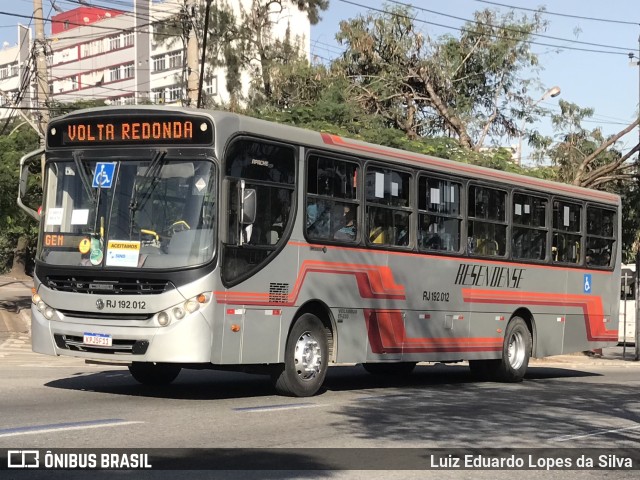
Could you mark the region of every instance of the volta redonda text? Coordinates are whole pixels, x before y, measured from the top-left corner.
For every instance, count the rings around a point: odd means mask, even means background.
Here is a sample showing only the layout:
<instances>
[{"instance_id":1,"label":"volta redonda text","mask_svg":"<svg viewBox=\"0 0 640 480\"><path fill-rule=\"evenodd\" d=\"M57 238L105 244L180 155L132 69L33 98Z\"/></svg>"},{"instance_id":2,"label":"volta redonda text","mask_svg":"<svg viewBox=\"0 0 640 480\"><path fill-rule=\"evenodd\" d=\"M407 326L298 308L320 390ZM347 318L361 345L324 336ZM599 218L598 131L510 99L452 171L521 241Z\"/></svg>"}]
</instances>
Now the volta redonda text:
<instances>
[{"instance_id":1,"label":"volta redonda text","mask_svg":"<svg viewBox=\"0 0 640 480\"><path fill-rule=\"evenodd\" d=\"M67 124L67 137L70 142L103 142L107 141L166 140L189 140L193 139L194 132L192 120L179 121L137 122L83 124Z\"/></svg>"}]
</instances>

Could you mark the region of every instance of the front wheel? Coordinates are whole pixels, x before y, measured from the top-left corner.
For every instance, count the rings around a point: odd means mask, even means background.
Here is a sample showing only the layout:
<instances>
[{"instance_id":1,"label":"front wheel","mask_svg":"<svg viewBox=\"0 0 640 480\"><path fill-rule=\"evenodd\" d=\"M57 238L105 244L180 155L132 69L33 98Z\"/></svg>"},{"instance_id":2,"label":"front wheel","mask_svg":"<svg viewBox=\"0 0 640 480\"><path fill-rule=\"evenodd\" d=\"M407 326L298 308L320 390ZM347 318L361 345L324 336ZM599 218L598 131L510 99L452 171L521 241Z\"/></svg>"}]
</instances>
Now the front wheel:
<instances>
[{"instance_id":1,"label":"front wheel","mask_svg":"<svg viewBox=\"0 0 640 480\"><path fill-rule=\"evenodd\" d=\"M323 384L328 365L328 345L327 338L323 324L315 315L307 313L297 319L288 337L285 349L285 364L271 377L278 394L289 396L304 397L315 395Z\"/></svg>"},{"instance_id":2,"label":"front wheel","mask_svg":"<svg viewBox=\"0 0 640 480\"><path fill-rule=\"evenodd\" d=\"M133 378L143 385L149 385L156 386L167 385L174 381L181 371L181 367L176 365L169 364L138 362L134 362L128 367Z\"/></svg>"}]
</instances>

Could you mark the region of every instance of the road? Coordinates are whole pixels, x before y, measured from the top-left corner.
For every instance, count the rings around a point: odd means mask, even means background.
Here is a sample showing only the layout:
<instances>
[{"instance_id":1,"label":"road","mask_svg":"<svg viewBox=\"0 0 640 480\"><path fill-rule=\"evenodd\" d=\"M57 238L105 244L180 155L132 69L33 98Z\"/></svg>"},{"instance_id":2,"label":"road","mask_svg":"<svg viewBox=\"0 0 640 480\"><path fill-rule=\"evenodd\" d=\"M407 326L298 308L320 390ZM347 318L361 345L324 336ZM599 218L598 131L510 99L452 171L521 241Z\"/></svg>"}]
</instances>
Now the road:
<instances>
[{"instance_id":1,"label":"road","mask_svg":"<svg viewBox=\"0 0 640 480\"><path fill-rule=\"evenodd\" d=\"M138 385L124 367L87 365L78 359L45 357L29 352L28 336L15 334L0 343L0 448L151 448L162 447L213 448L217 447L306 449L311 447L334 448L418 447L423 448L597 448L637 448L640 444L640 368L635 364L610 366L586 365L577 369L567 365L539 363L532 367L525 382L518 384L477 383L472 380L465 365L422 365L406 380L379 379L354 366L330 368L324 393L306 400L275 396L267 378L236 373L208 371L183 371L172 386L152 389ZM451 471L443 471L438 478L456 478ZM626 478L624 472L611 472L608 477Z\"/></svg>"}]
</instances>

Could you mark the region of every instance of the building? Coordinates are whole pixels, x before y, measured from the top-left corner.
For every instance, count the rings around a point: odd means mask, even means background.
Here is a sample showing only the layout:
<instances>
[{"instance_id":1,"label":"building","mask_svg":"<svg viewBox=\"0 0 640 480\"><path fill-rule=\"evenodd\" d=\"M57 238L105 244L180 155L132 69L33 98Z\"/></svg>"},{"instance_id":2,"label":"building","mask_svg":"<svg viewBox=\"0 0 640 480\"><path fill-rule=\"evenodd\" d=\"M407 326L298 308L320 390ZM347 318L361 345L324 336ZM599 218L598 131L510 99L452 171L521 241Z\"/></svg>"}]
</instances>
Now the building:
<instances>
[{"instance_id":1,"label":"building","mask_svg":"<svg viewBox=\"0 0 640 480\"><path fill-rule=\"evenodd\" d=\"M14 113L13 109L7 107L29 108L31 101L31 95L30 78L29 73L32 68L32 64L30 60L30 51L31 43L30 30L22 25L18 25L18 42L12 46L5 43L0 51L0 108L0 119L4 119Z\"/></svg>"},{"instance_id":2,"label":"building","mask_svg":"<svg viewBox=\"0 0 640 480\"><path fill-rule=\"evenodd\" d=\"M201 6L205 0L133 0L134 11L128 11L84 5L68 11L60 12L51 17L51 33L47 39L47 58L49 81L49 102L70 103L82 100L103 100L110 105L147 104L187 105L186 81L187 75L186 46L180 37L173 37L167 42L159 34L154 35L158 23L184 11L186 5L192 1ZM19 44L4 47L0 52L0 106L20 106L26 109L38 109L35 99L35 62L32 55L36 50L28 28L19 27ZM272 37L282 39L289 27L290 37L298 40L303 55L310 58L310 24L305 12L299 11L293 0L283 0L283 11L273 11ZM217 103L228 102L229 95L225 87L225 69L209 67L203 83L203 91ZM253 0L226 0L236 14L252 5ZM251 79L249 72L243 72L241 79L244 93L248 92ZM12 108L0 108L0 118L16 113Z\"/></svg>"},{"instance_id":3,"label":"building","mask_svg":"<svg viewBox=\"0 0 640 480\"><path fill-rule=\"evenodd\" d=\"M109 104L121 105L142 103L186 105L186 46L180 37L171 37L171 41L166 41L154 32L155 24L177 14L185 7L185 0L134 0L134 12L84 6L52 16L51 52L49 57L51 101L67 103L83 99L104 99ZM284 1L285 8L274 22L273 36L283 38L287 28L291 28L291 36L302 39L305 55L309 59L310 41L310 24L305 12L301 12L289 0ZM227 101L229 97L224 80L224 68L211 69L203 84L203 90L219 103ZM243 0L239 2L228 2L237 14L243 6L250 6L253 0ZM244 72L242 78L244 91L248 91L250 80L249 72Z\"/></svg>"}]
</instances>

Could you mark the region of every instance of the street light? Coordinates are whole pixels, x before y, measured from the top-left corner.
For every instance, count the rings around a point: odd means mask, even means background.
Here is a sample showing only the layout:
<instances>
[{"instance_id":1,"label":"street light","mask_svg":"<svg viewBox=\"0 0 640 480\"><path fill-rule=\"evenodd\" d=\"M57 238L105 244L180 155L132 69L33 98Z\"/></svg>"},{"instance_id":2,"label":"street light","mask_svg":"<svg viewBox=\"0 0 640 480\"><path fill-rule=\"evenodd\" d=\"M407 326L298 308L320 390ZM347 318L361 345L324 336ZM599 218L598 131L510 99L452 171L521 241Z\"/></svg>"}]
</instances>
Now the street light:
<instances>
[{"instance_id":1,"label":"street light","mask_svg":"<svg viewBox=\"0 0 640 480\"><path fill-rule=\"evenodd\" d=\"M556 97L561 94L561 90L559 86L553 86L544 92L544 94L536 101L530 105L529 111L532 111L535 106L548 98L552 97ZM526 115L522 122L519 132L519 136L517 164L520 165L522 164L522 142L524 133L524 129L526 121Z\"/></svg>"}]
</instances>

